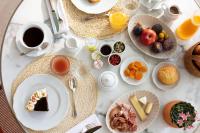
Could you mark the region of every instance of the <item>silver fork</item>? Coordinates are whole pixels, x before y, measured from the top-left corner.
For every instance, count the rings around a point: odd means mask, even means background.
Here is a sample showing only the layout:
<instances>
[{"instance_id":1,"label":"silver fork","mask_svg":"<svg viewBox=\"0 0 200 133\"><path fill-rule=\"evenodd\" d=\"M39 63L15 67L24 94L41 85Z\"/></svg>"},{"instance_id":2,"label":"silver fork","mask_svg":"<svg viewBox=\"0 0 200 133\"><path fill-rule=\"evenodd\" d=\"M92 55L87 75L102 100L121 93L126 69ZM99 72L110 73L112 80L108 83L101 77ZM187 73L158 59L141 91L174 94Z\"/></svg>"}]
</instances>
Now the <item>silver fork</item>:
<instances>
[{"instance_id":1,"label":"silver fork","mask_svg":"<svg viewBox=\"0 0 200 133\"><path fill-rule=\"evenodd\" d=\"M74 95L77 88L77 79L75 77L71 77L68 82L69 86L69 87L72 91L72 105L73 111L72 112L72 116L75 117L77 116L77 113L76 108Z\"/></svg>"}]
</instances>

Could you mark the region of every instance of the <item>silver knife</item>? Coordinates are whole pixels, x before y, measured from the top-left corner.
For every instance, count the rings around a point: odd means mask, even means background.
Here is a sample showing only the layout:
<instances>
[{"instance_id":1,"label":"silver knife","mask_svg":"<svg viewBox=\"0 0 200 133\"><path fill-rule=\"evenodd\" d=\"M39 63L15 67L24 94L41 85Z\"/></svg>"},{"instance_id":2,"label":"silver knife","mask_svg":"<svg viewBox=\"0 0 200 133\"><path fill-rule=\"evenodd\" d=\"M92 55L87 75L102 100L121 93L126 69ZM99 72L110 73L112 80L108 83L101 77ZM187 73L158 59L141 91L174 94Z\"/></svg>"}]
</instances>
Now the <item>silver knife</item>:
<instances>
[{"instance_id":1,"label":"silver knife","mask_svg":"<svg viewBox=\"0 0 200 133\"><path fill-rule=\"evenodd\" d=\"M53 19L57 32L59 32L59 20L57 16L56 12L53 6L53 4L51 0L49 0L51 10Z\"/></svg>"}]
</instances>

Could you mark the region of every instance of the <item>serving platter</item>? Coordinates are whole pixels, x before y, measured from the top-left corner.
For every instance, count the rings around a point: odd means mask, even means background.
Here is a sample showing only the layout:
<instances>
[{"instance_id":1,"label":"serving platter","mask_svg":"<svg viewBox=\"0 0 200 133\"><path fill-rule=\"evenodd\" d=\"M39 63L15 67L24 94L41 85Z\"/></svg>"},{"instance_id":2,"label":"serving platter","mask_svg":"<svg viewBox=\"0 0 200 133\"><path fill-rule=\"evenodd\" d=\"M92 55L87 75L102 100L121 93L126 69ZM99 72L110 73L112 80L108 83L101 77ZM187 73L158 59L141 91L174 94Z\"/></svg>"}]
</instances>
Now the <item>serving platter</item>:
<instances>
[{"instance_id":1,"label":"serving platter","mask_svg":"<svg viewBox=\"0 0 200 133\"><path fill-rule=\"evenodd\" d=\"M161 59L167 59L172 58L176 56L178 47L177 40L174 33L173 32L166 24L157 18L154 17L149 15L136 15L131 18L128 25L128 30L129 36L132 41L134 46L135 46L141 51L145 54L154 58ZM171 50L159 53L156 54L152 52L148 46L146 46L140 42L138 38L133 35L132 31L134 27L137 23L140 23L146 27L151 27L155 24L161 24L163 28L164 32L165 30L166 32L173 41L174 42L174 46Z\"/></svg>"},{"instance_id":2,"label":"serving platter","mask_svg":"<svg viewBox=\"0 0 200 133\"><path fill-rule=\"evenodd\" d=\"M15 94L13 98L13 109L18 120L25 126L33 130L41 131L42 130L47 130L52 128L56 126L63 120L67 113L69 106L69 98L67 90L65 86L60 80L53 76L46 74L37 74L31 76L25 80L19 85ZM30 112L26 110L25 106L27 102L32 94L34 92L39 89L44 89L42 88L46 88L48 95L49 112Z\"/></svg>"},{"instance_id":3,"label":"serving platter","mask_svg":"<svg viewBox=\"0 0 200 133\"><path fill-rule=\"evenodd\" d=\"M111 111L115 106L116 108L116 103L123 103L127 105L131 106L136 114L136 118L137 128L136 132L141 132L145 129L149 127L151 124L157 117L159 113L160 108L160 104L159 100L157 96L151 92L146 90L133 90L135 91L127 92L129 93L123 95L113 102L111 106L109 108L106 115L106 124L109 130L113 133L123 133L116 130L113 130L110 125L110 122L109 115ZM131 104L129 100L129 97L135 95L138 99L145 96L147 97L148 102L152 102L153 103L153 107L151 112L148 116L147 118L143 123L139 118L139 117L134 108Z\"/></svg>"},{"instance_id":4,"label":"serving platter","mask_svg":"<svg viewBox=\"0 0 200 133\"><path fill-rule=\"evenodd\" d=\"M111 9L118 1L119 0L100 0L100 2L96 3L91 3L87 0L71 0L72 3L80 10L86 13L91 14L99 14L107 11Z\"/></svg>"}]
</instances>

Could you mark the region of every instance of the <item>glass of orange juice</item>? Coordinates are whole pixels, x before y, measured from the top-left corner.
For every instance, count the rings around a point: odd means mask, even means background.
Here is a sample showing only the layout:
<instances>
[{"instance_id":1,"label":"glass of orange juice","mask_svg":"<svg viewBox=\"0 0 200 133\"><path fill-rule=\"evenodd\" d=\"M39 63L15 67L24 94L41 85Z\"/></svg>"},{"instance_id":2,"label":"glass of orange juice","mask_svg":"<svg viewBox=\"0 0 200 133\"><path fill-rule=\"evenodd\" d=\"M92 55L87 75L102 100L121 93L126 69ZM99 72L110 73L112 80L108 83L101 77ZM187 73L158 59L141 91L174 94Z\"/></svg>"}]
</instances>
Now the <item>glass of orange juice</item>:
<instances>
[{"instance_id":1,"label":"glass of orange juice","mask_svg":"<svg viewBox=\"0 0 200 133\"><path fill-rule=\"evenodd\" d=\"M200 26L200 11L195 11L194 15L190 18L186 20L176 29L176 33L179 38L183 40L187 40L193 37L198 30Z\"/></svg>"},{"instance_id":2,"label":"glass of orange juice","mask_svg":"<svg viewBox=\"0 0 200 133\"><path fill-rule=\"evenodd\" d=\"M128 16L125 14L121 12L113 12L115 13L110 13L109 16L109 21L112 28L116 31L120 31L124 29L127 25L128 20Z\"/></svg>"}]
</instances>

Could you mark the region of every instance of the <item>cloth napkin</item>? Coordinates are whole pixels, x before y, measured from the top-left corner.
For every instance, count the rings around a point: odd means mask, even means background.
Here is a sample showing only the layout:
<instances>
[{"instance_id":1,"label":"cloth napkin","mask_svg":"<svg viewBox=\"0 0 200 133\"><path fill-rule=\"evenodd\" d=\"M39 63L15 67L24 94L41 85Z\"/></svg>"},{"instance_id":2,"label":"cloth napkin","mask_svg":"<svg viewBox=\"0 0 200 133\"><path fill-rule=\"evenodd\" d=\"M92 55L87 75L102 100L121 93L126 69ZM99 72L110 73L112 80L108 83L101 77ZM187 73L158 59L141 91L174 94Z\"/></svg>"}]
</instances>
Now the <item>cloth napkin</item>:
<instances>
[{"instance_id":1,"label":"cloth napkin","mask_svg":"<svg viewBox=\"0 0 200 133\"><path fill-rule=\"evenodd\" d=\"M97 126L101 127L101 124L99 120L95 114L93 114L87 118L83 121L78 124L74 127L72 128L68 131L65 133L85 133L87 130L88 125L93 125L94 128L94 126L97 127Z\"/></svg>"}]
</instances>

